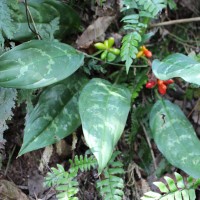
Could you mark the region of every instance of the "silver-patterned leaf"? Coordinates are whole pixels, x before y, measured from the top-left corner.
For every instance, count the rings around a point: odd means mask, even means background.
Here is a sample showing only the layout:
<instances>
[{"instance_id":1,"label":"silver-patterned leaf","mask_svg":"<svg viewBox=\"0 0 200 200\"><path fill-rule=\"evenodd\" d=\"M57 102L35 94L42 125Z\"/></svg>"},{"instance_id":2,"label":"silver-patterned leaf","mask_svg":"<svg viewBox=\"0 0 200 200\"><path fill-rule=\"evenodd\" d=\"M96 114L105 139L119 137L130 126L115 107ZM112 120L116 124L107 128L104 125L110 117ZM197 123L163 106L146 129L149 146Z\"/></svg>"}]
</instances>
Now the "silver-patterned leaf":
<instances>
[{"instance_id":1,"label":"silver-patterned leaf","mask_svg":"<svg viewBox=\"0 0 200 200\"><path fill-rule=\"evenodd\" d=\"M99 172L101 172L108 162L111 157L113 150L123 131L126 123L126 121L130 107L131 96L129 90L123 86L117 85L113 85L107 81L101 79L95 78L90 81L83 89L80 96L79 103L79 110L81 118L83 131L86 141L92 152L95 156L98 162L99 168Z\"/></svg>"},{"instance_id":2,"label":"silver-patterned leaf","mask_svg":"<svg viewBox=\"0 0 200 200\"><path fill-rule=\"evenodd\" d=\"M41 148L54 143L67 136L77 129L77 128L81 123L78 108L78 98L79 96L77 92L86 84L87 80L84 76L79 75L75 74L67 79L48 87L44 90L40 96L37 104L32 111L28 113L24 132L24 139L23 144L19 153L21 155L27 152Z\"/></svg>"},{"instance_id":3,"label":"silver-patterned leaf","mask_svg":"<svg viewBox=\"0 0 200 200\"><path fill-rule=\"evenodd\" d=\"M156 60L153 61L152 66L153 72L158 79L165 80L170 79L176 77L180 77L186 81L190 83L192 83L200 85L200 63L189 57L179 53L175 53L177 54L173 54L167 57L162 61Z\"/></svg>"},{"instance_id":4,"label":"silver-patterned leaf","mask_svg":"<svg viewBox=\"0 0 200 200\"><path fill-rule=\"evenodd\" d=\"M36 29L42 37L43 40L48 38L44 36L48 34L55 35L56 38L60 39L65 37L77 31L80 26L80 17L70 6L65 3L59 1L49 0L28 0L28 7L33 18ZM18 5L19 9L13 10L12 19L12 24L16 27L16 31L13 36L12 39L16 41L27 41L36 38L36 34L31 31L27 23L27 16L26 9L25 5L23 1L19 1ZM29 21L30 26L33 27L32 19ZM56 25L55 22L59 22Z\"/></svg>"},{"instance_id":5,"label":"silver-patterned leaf","mask_svg":"<svg viewBox=\"0 0 200 200\"><path fill-rule=\"evenodd\" d=\"M70 46L69 45L57 42L53 42L37 40L34 40L27 42L20 45L5 53L0 56L0 86L7 87L18 88L31 89L43 87L54 83L62 80L66 78L75 72L83 63L84 56L82 53L78 53L75 49Z\"/></svg>"},{"instance_id":6,"label":"silver-patterned leaf","mask_svg":"<svg viewBox=\"0 0 200 200\"><path fill-rule=\"evenodd\" d=\"M158 148L171 164L181 169L193 177L200 178L200 142L196 135L196 134L191 124L187 119L179 107L167 100L158 100L153 107L150 114L150 126L153 136Z\"/></svg>"}]
</instances>

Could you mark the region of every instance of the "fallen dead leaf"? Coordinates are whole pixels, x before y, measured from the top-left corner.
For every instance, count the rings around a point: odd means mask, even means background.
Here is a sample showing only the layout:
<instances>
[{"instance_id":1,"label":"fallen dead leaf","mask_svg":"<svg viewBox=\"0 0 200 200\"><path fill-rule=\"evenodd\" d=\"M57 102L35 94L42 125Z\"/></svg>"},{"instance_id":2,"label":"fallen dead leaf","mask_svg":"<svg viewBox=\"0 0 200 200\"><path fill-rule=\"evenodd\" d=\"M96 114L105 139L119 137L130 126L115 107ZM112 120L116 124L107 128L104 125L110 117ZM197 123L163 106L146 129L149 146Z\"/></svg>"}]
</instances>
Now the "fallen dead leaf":
<instances>
[{"instance_id":1,"label":"fallen dead leaf","mask_svg":"<svg viewBox=\"0 0 200 200\"><path fill-rule=\"evenodd\" d=\"M105 36L105 32L114 19L116 17L114 16L106 16L104 17L100 17L96 20L90 25L87 28L83 33L77 40L76 43L78 48L87 49L94 41L98 41L98 39L102 37L104 38Z\"/></svg>"},{"instance_id":2,"label":"fallen dead leaf","mask_svg":"<svg viewBox=\"0 0 200 200\"><path fill-rule=\"evenodd\" d=\"M40 162L39 168L38 168L40 172L44 172L43 171L45 167L46 166L47 166L52 155L53 151L53 147L54 146L50 145L46 147L45 146L45 150L43 152Z\"/></svg>"},{"instance_id":3,"label":"fallen dead leaf","mask_svg":"<svg viewBox=\"0 0 200 200\"><path fill-rule=\"evenodd\" d=\"M58 155L58 156L66 159L67 156L71 155L71 146L67 144L65 140L64 139L60 140L59 142L57 142L55 146L56 146L56 152Z\"/></svg>"}]
</instances>

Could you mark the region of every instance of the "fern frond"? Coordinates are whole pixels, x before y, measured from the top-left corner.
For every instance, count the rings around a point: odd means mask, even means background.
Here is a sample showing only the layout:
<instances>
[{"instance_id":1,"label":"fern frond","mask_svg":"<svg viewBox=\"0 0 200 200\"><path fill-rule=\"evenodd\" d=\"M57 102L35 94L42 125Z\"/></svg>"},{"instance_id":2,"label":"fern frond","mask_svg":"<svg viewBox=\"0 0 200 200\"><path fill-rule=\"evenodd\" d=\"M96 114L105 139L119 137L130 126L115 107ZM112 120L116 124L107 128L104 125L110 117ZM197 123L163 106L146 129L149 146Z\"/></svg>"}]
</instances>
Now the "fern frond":
<instances>
[{"instance_id":1,"label":"fern frond","mask_svg":"<svg viewBox=\"0 0 200 200\"><path fill-rule=\"evenodd\" d=\"M0 45L4 46L4 37L8 38L9 39L13 38L13 35L15 32L16 31L14 26L11 14L12 12L10 8L8 7L11 5L16 5L17 3L17 1L15 0L1 0L0 7L0 39Z\"/></svg>"},{"instance_id":2,"label":"fern frond","mask_svg":"<svg viewBox=\"0 0 200 200\"><path fill-rule=\"evenodd\" d=\"M105 177L104 179L97 182L97 188L99 189L100 193L104 198L104 200L121 200L124 194L123 192L124 184L123 179L120 177L117 176L124 173L122 161L114 161L119 153L121 152L117 151L113 153L113 155L110 160L107 167L104 169L103 173Z\"/></svg>"},{"instance_id":3,"label":"fern frond","mask_svg":"<svg viewBox=\"0 0 200 200\"><path fill-rule=\"evenodd\" d=\"M5 88L0 87L0 136L1 134L2 135L4 131L8 128L6 124L6 120L12 119L11 118L13 114L12 109L13 108L15 107L15 102L17 95L17 91L15 89ZM0 142L1 144L1 140L0 138ZM0 137L1 139L1 136Z\"/></svg>"},{"instance_id":4,"label":"fern frond","mask_svg":"<svg viewBox=\"0 0 200 200\"><path fill-rule=\"evenodd\" d=\"M167 184L165 184L162 182L154 182L153 184L157 186L162 194L155 192L150 191L146 193L145 193L143 197L141 197L141 200L162 200L167 199L180 200L178 199L187 200L194 200L196 199L195 190L200 184L200 179L195 180L193 177L188 177L186 182L180 174L176 172L174 173L176 181L176 182L171 178L167 176L164 177L164 180L165 178Z\"/></svg>"},{"instance_id":5,"label":"fern frond","mask_svg":"<svg viewBox=\"0 0 200 200\"><path fill-rule=\"evenodd\" d=\"M136 13L130 14L122 18L121 22L122 21L125 23L124 28L126 30L131 30L132 32L123 37L121 51L121 55L122 61L125 61L126 68L127 74L128 72L130 67L138 52L138 43L141 42L141 38L147 28L148 23L150 18L155 18L158 13L164 8L166 7L166 0L137 0L133 1L129 0L125 0L121 2L123 3L123 5L122 12L133 8L134 13L136 8L138 12L139 13Z\"/></svg>"},{"instance_id":6,"label":"fern frond","mask_svg":"<svg viewBox=\"0 0 200 200\"><path fill-rule=\"evenodd\" d=\"M42 38L46 40L53 41L54 39L54 35L57 30L59 30L59 22L60 18L58 17L54 18L51 22L50 20L50 23L43 27L39 27L38 30L39 33Z\"/></svg>"},{"instance_id":7,"label":"fern frond","mask_svg":"<svg viewBox=\"0 0 200 200\"><path fill-rule=\"evenodd\" d=\"M133 61L136 57L137 52L138 54L138 48L137 50L138 44L141 40L141 37L139 33L135 31L135 32L130 33L123 37L121 51L121 55L122 61L125 61L126 69L127 74L128 72L130 67Z\"/></svg>"},{"instance_id":8,"label":"fern frond","mask_svg":"<svg viewBox=\"0 0 200 200\"><path fill-rule=\"evenodd\" d=\"M53 171L48 173L46 178L45 179L45 185L49 186L55 186L57 193L56 197L60 200L78 200L78 198L74 196L78 193L78 183L75 179L75 178L77 175L77 173L76 172L72 172L70 173L66 172L62 165L57 164L57 168L59 169L53 168L50 169Z\"/></svg>"},{"instance_id":9,"label":"fern frond","mask_svg":"<svg viewBox=\"0 0 200 200\"><path fill-rule=\"evenodd\" d=\"M71 165L70 168L70 172L78 172L79 168L82 172L84 171L88 171L92 168L95 168L97 165L97 161L94 156L91 156L89 157L80 155L80 157L76 156L75 155L74 161L70 160L69 161Z\"/></svg>"},{"instance_id":10,"label":"fern frond","mask_svg":"<svg viewBox=\"0 0 200 200\"><path fill-rule=\"evenodd\" d=\"M71 168L70 166L69 172L65 171L65 170L62 165L57 164L57 168L51 168L52 172L48 173L45 179L45 185L50 186L48 187L54 186L57 192L57 193L56 197L60 200L78 200L78 198L74 196L78 193L78 183L76 179L79 168L82 172L85 171L92 169L90 168L94 168L97 166L97 162L94 156L86 157L88 156L83 156L81 155L80 157L76 156L75 157L74 161L70 160L69 161L71 164Z\"/></svg>"},{"instance_id":11,"label":"fern frond","mask_svg":"<svg viewBox=\"0 0 200 200\"><path fill-rule=\"evenodd\" d=\"M132 101L136 99L138 97L139 93L143 88L143 85L147 82L148 78L146 74L147 72L147 70L143 70L143 71L139 73L138 72L136 77L135 75L134 84L132 90Z\"/></svg>"}]
</instances>

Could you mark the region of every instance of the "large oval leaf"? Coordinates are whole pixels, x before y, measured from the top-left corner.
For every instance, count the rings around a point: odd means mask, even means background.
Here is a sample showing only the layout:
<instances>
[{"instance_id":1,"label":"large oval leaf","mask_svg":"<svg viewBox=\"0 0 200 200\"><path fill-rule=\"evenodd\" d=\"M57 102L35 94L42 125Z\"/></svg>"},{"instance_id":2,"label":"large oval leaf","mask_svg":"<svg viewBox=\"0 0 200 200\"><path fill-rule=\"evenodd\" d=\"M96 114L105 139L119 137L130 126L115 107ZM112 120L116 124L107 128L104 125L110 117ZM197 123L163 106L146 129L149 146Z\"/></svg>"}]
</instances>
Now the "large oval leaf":
<instances>
[{"instance_id":1,"label":"large oval leaf","mask_svg":"<svg viewBox=\"0 0 200 200\"><path fill-rule=\"evenodd\" d=\"M153 137L158 147L158 148L171 164L181 169L190 175L195 178L200 178L200 142L196 135L196 134L192 126L183 113L180 108L176 105L167 100L159 100L153 107L150 116L150 127L152 131Z\"/></svg>"},{"instance_id":2,"label":"large oval leaf","mask_svg":"<svg viewBox=\"0 0 200 200\"><path fill-rule=\"evenodd\" d=\"M42 93L37 104L33 110L27 115L27 119L25 128L24 133L24 139L23 144L19 153L21 155L27 152L41 148L54 143L67 136L73 132L81 123L79 115L78 106L78 92L81 87L87 82L87 79L82 76L76 74L67 79L46 88Z\"/></svg>"},{"instance_id":3,"label":"large oval leaf","mask_svg":"<svg viewBox=\"0 0 200 200\"><path fill-rule=\"evenodd\" d=\"M60 39L61 38L74 32L79 29L80 23L80 19L78 15L71 7L66 4L62 2L49 0L29 0L28 2L28 6L33 19L34 19L34 24L36 28L39 32L41 36L44 36L46 32L47 33L51 33L52 30L55 29L55 19L58 19L58 25L57 30L55 33L56 38ZM26 10L24 2L19 2L19 7L18 11L14 10L13 15L12 13L13 24L16 28L16 31L12 38L13 40L22 41L26 41L31 39L36 38L36 34L31 31L27 23L27 17ZM30 20L29 19L30 26L33 27L32 21Z\"/></svg>"},{"instance_id":4,"label":"large oval leaf","mask_svg":"<svg viewBox=\"0 0 200 200\"><path fill-rule=\"evenodd\" d=\"M189 57L182 54L176 53L177 54L173 54L167 57L162 61L156 60L153 61L152 66L153 72L157 78L162 79L160 80L165 80L176 77L180 77L182 78L186 81L192 83L200 85L200 63Z\"/></svg>"},{"instance_id":5,"label":"large oval leaf","mask_svg":"<svg viewBox=\"0 0 200 200\"><path fill-rule=\"evenodd\" d=\"M28 42L24 43L16 47L0 56L0 86L7 87L17 88L32 89L46 86L64 79L72 74L82 65L84 57L83 53L78 53L75 49L70 46L69 45L57 42L52 42L35 40Z\"/></svg>"},{"instance_id":6,"label":"large oval leaf","mask_svg":"<svg viewBox=\"0 0 200 200\"><path fill-rule=\"evenodd\" d=\"M129 90L119 85L112 85L107 81L100 79L92 79L84 88L81 93L79 100L79 110L81 118L83 130L86 142L97 159L99 166L99 172L101 172L108 162L111 157L113 150L123 131L126 121L130 107L130 103L131 97Z\"/></svg>"}]
</instances>

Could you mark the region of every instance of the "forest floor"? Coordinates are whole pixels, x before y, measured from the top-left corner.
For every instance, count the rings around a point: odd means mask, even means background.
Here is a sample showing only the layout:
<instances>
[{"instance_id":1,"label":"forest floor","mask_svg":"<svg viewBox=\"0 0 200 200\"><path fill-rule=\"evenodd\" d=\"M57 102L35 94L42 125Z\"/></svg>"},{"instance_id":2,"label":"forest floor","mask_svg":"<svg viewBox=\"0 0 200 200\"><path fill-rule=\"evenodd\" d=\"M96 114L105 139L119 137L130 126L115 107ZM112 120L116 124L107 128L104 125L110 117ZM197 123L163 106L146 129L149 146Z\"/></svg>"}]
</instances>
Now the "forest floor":
<instances>
[{"instance_id":1,"label":"forest floor","mask_svg":"<svg viewBox=\"0 0 200 200\"><path fill-rule=\"evenodd\" d=\"M46 148L34 151L21 156L17 157L20 148L22 144L25 118L25 103L20 106L15 108L12 120L8 121L9 129L5 131L4 136L5 142L5 146L2 150L2 157L0 161L0 200L20 200L33 199L52 200L56 199L54 188L48 188L43 185L45 175L51 167L56 167L57 162L64 166L69 167L68 159L73 159L74 155L82 155L88 148L85 144L82 134L81 128L77 130L76 134L77 138L76 149L72 151L72 141L74 140L75 134L64 139L59 143ZM175 24L164 27L157 28L155 35L147 46L154 52L161 54L165 51L170 52L181 52L186 54L192 52L200 52L200 47L195 44L188 43L186 40L195 39L200 39L199 31L200 27L200 23L189 23L185 24ZM105 24L98 24L104 29L104 33L100 34L103 39L114 34L118 39L119 46L121 41L120 29L121 25L120 21L119 4L114 1L108 0L102 6L94 1L86 3L86 1L75 1L73 5L80 13L83 25L83 31L99 17L104 16L116 16L112 26L105 30ZM124 177L126 183L124 200L139 200L141 195L152 187L151 183L158 179L153 175L147 175L139 166L140 159L138 155L134 155L132 162L129 164ZM185 91L186 86L177 83L177 92L170 91L167 97L168 98L183 108L186 115L192 123L199 137L200 135L200 112L199 95L190 100L182 97ZM152 23L157 23L161 21L168 21L177 19L190 18L200 16L200 10L198 1L192 0L176 0L177 5L177 9L172 11L168 9L161 13L160 18ZM92 170L88 172L80 172L77 178L79 183L79 188L78 199L83 200L101 200L95 186L97 171ZM75 47L85 46L84 47L90 46L85 37L80 37L81 31L79 35L75 35L66 41L76 41ZM155 153L156 158L156 162L164 162L161 155L152 142L152 147ZM119 150L126 153L126 146L122 137L118 145ZM163 163L164 169L160 166L160 171L174 171L174 168ZM6 199L1 199L1 192L9 194ZM135 148L141 143L140 138L137 138ZM155 47L162 46L164 50L160 52ZM48 157L48 163L43 162L44 156ZM90 49L85 48L86 53L90 51ZM194 106L198 104L198 109Z\"/></svg>"}]
</instances>

